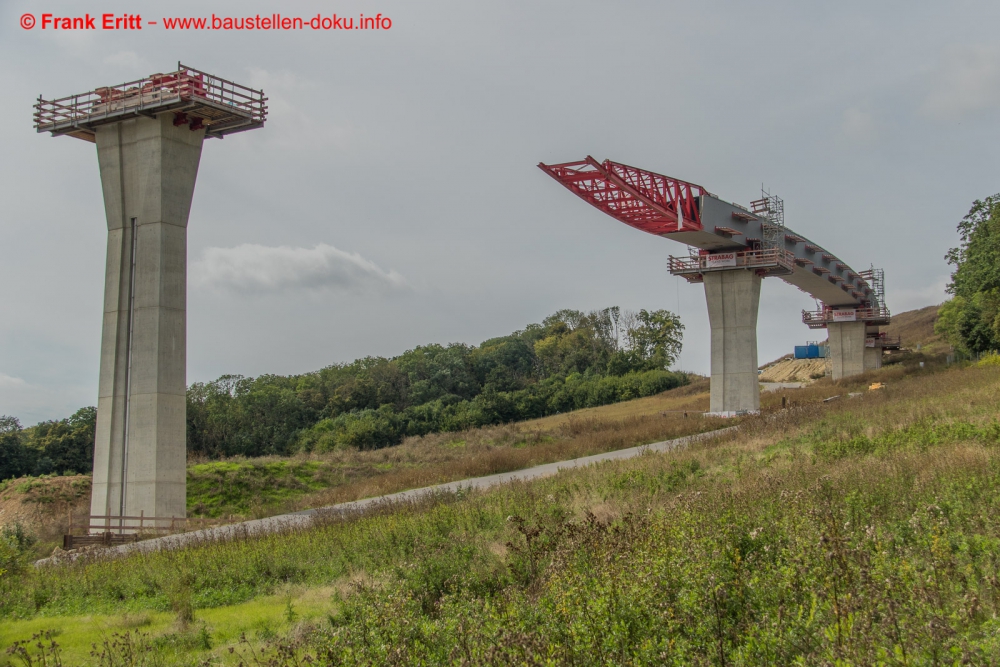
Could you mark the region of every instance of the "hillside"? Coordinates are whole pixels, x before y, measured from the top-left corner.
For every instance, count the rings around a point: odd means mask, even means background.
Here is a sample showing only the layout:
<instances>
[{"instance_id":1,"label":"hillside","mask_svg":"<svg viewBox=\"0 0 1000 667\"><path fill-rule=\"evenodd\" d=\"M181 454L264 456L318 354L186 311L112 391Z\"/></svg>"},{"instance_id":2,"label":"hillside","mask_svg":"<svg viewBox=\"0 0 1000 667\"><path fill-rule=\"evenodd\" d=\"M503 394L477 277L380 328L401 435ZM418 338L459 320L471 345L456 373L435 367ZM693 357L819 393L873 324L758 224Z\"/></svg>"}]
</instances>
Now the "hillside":
<instances>
[{"instance_id":1,"label":"hillside","mask_svg":"<svg viewBox=\"0 0 1000 667\"><path fill-rule=\"evenodd\" d=\"M695 377L690 384L647 397L515 423L408 437L398 446L372 450L343 448L334 451L301 453L292 456L232 457L217 461L198 455L191 456L188 468L188 513L195 517L242 519L262 517L465 478L498 473L713 429L716 422L695 416L708 409L708 379ZM67 515L66 500L37 502L36 498L62 497L64 485L90 483L87 477L61 479L44 476L8 482L0 496L0 526L18 520L41 538L35 547L37 556L45 556L60 542ZM824 361L782 359L766 367L760 377L763 382L811 382L822 375ZM933 307L893 316L911 335L933 336ZM763 395L764 407L786 398L800 401L801 393ZM85 515L87 498L74 500L73 512ZM27 486L35 490L21 495L15 490ZM922 330L911 323L924 322Z\"/></svg>"},{"instance_id":2,"label":"hillside","mask_svg":"<svg viewBox=\"0 0 1000 667\"><path fill-rule=\"evenodd\" d=\"M242 519L258 518L465 478L504 472L710 430L719 426L720 420L695 418L708 407L708 381L700 378L691 384L650 397L518 423L406 438L401 445L373 450L344 449L323 453L301 454L289 457L232 457L221 462L193 456L188 465L188 514L194 517ZM19 522L41 538L35 547L37 556L45 556L60 542L70 509L78 516L85 516L89 507L89 476L44 476L15 479L0 483L0 525Z\"/></svg>"},{"instance_id":3,"label":"hillside","mask_svg":"<svg viewBox=\"0 0 1000 667\"><path fill-rule=\"evenodd\" d=\"M934 327L940 306L929 306L921 309L903 312L892 316L891 324L883 329L890 337L901 337L903 347L914 351L920 345L921 351L927 354L940 354L946 351L947 345L934 331Z\"/></svg>"},{"instance_id":4,"label":"hillside","mask_svg":"<svg viewBox=\"0 0 1000 667\"><path fill-rule=\"evenodd\" d=\"M481 492L434 498L357 517L321 519L309 530L106 561L92 560L35 571L28 567L0 580L0 645L52 627L66 657L88 658L91 642L112 652L111 635L169 663L211 660L234 665L252 651L277 665L301 663L307 653L316 664L464 663L691 664L718 662L754 664L879 663L882 650L923 664L940 650L979 665L996 652L991 627L1000 599L990 593L996 567L990 554L1000 542L998 501L1000 368L928 365L923 369L904 364L837 384L822 379L805 388L767 396L763 417L740 419L740 433L686 449L562 473L554 478ZM781 394L792 401L788 410L779 409ZM876 377L886 389L866 390Z\"/></svg>"},{"instance_id":5,"label":"hillside","mask_svg":"<svg viewBox=\"0 0 1000 667\"><path fill-rule=\"evenodd\" d=\"M194 383L186 390L186 446L188 454L205 459L323 453L345 450L371 450L400 444L405 438L516 422L650 396L688 383L688 374L668 370L680 352L683 326L677 316L664 310L634 312L612 307L587 313L565 309L517 331L473 345L459 343L422 345L390 358L369 356L298 375L262 375L255 378L228 374L208 383ZM69 417L24 428L15 417L0 414L0 481L17 477L91 472L97 409L89 406Z\"/></svg>"},{"instance_id":6,"label":"hillside","mask_svg":"<svg viewBox=\"0 0 1000 667\"><path fill-rule=\"evenodd\" d=\"M78 521L89 515L91 476L69 476L49 476L33 478L19 478L0 482L0 526L19 524L25 527L46 546L59 543L72 514Z\"/></svg>"}]
</instances>

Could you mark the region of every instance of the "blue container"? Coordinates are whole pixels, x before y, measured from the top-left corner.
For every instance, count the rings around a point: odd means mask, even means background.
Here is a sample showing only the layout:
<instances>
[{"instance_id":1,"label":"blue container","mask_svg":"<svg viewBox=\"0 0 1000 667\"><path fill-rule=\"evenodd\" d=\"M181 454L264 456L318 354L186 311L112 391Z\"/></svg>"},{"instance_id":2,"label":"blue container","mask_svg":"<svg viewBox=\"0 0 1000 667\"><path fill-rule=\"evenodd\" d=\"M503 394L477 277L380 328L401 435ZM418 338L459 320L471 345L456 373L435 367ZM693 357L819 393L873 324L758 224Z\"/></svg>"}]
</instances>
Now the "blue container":
<instances>
[{"instance_id":1,"label":"blue container","mask_svg":"<svg viewBox=\"0 0 1000 667\"><path fill-rule=\"evenodd\" d=\"M815 345L806 345L802 346L795 346L794 351L794 357L797 359L809 359L820 358L820 353L819 346Z\"/></svg>"}]
</instances>

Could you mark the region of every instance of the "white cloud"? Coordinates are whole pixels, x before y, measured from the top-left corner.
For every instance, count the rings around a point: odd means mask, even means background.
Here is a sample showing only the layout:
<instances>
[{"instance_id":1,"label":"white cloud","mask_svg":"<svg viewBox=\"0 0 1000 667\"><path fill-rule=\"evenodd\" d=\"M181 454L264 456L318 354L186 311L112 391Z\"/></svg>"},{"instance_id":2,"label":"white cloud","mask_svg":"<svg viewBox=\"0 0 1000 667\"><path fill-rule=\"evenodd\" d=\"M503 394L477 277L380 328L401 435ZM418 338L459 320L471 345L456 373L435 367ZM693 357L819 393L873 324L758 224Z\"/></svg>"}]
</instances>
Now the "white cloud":
<instances>
[{"instance_id":1,"label":"white cloud","mask_svg":"<svg viewBox=\"0 0 1000 667\"><path fill-rule=\"evenodd\" d=\"M0 389L13 389L26 387L27 383L23 379L7 375L3 373L0 373Z\"/></svg>"},{"instance_id":2,"label":"white cloud","mask_svg":"<svg viewBox=\"0 0 1000 667\"><path fill-rule=\"evenodd\" d=\"M979 45L954 50L944 58L942 65L933 74L934 84L922 107L925 113L935 118L952 119L979 112L1000 109L1000 45Z\"/></svg>"},{"instance_id":3,"label":"white cloud","mask_svg":"<svg viewBox=\"0 0 1000 667\"><path fill-rule=\"evenodd\" d=\"M207 248L191 268L192 284L197 287L230 292L253 294L294 290L333 290L345 292L369 292L401 289L407 286L406 280L396 270L385 271L371 261L355 253L349 253L326 244L320 244L312 248L300 248L284 246L274 247L252 244L244 244L231 248Z\"/></svg>"},{"instance_id":4,"label":"white cloud","mask_svg":"<svg viewBox=\"0 0 1000 667\"><path fill-rule=\"evenodd\" d=\"M867 142L873 140L876 135L876 128L874 120L870 113L856 106L845 110L842 116L841 130L844 136L852 141L861 142Z\"/></svg>"}]
</instances>

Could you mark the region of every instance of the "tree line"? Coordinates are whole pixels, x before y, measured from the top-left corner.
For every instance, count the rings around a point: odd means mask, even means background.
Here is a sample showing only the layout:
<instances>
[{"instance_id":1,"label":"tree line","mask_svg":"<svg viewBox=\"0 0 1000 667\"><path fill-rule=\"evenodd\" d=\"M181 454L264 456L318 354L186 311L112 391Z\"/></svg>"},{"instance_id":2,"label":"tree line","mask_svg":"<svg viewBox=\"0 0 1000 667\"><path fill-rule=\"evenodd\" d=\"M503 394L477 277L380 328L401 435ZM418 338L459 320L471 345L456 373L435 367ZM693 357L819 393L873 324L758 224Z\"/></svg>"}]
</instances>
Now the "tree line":
<instances>
[{"instance_id":1,"label":"tree line","mask_svg":"<svg viewBox=\"0 0 1000 667\"><path fill-rule=\"evenodd\" d=\"M80 409L69 418L42 422L33 427L23 428L15 417L0 416L0 480L30 475L90 473L92 469L97 411L93 406Z\"/></svg>"},{"instance_id":2,"label":"tree line","mask_svg":"<svg viewBox=\"0 0 1000 667\"><path fill-rule=\"evenodd\" d=\"M460 344L419 346L393 358L369 357L299 375L223 376L212 382L191 384L187 392L187 451L209 457L283 455L299 452L323 452L343 448L371 449L399 444L404 437L511 422L651 395L688 383L686 374L668 370L680 353L684 328L676 314L663 310L632 312L613 307L590 312L562 310L525 329L475 345ZM91 470L96 409L84 408L69 419L43 423L25 430L11 417L0 423L0 479L26 474Z\"/></svg>"},{"instance_id":3,"label":"tree line","mask_svg":"<svg viewBox=\"0 0 1000 667\"><path fill-rule=\"evenodd\" d=\"M949 250L944 258L955 268L946 291L953 296L940 307L935 330L945 338L956 351L970 356L1000 349L1000 192L983 200L976 200L968 213L957 226L960 238L959 246Z\"/></svg>"}]
</instances>

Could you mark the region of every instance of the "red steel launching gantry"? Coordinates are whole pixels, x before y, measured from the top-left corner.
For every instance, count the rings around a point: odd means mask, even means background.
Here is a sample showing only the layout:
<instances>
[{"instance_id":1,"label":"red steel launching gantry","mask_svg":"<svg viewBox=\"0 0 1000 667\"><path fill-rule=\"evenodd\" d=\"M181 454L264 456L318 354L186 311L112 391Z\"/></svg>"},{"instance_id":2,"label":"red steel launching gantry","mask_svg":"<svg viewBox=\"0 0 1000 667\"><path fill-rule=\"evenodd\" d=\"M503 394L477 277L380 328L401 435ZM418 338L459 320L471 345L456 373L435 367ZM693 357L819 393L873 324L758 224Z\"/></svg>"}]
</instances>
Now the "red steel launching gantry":
<instances>
[{"instance_id":1,"label":"red steel launching gantry","mask_svg":"<svg viewBox=\"0 0 1000 667\"><path fill-rule=\"evenodd\" d=\"M538 165L554 178L587 202L616 219L639 230L659 235L683 231L698 231L702 229L697 198L710 193L700 186L607 160L602 164L589 156L583 161L552 165Z\"/></svg>"}]
</instances>

